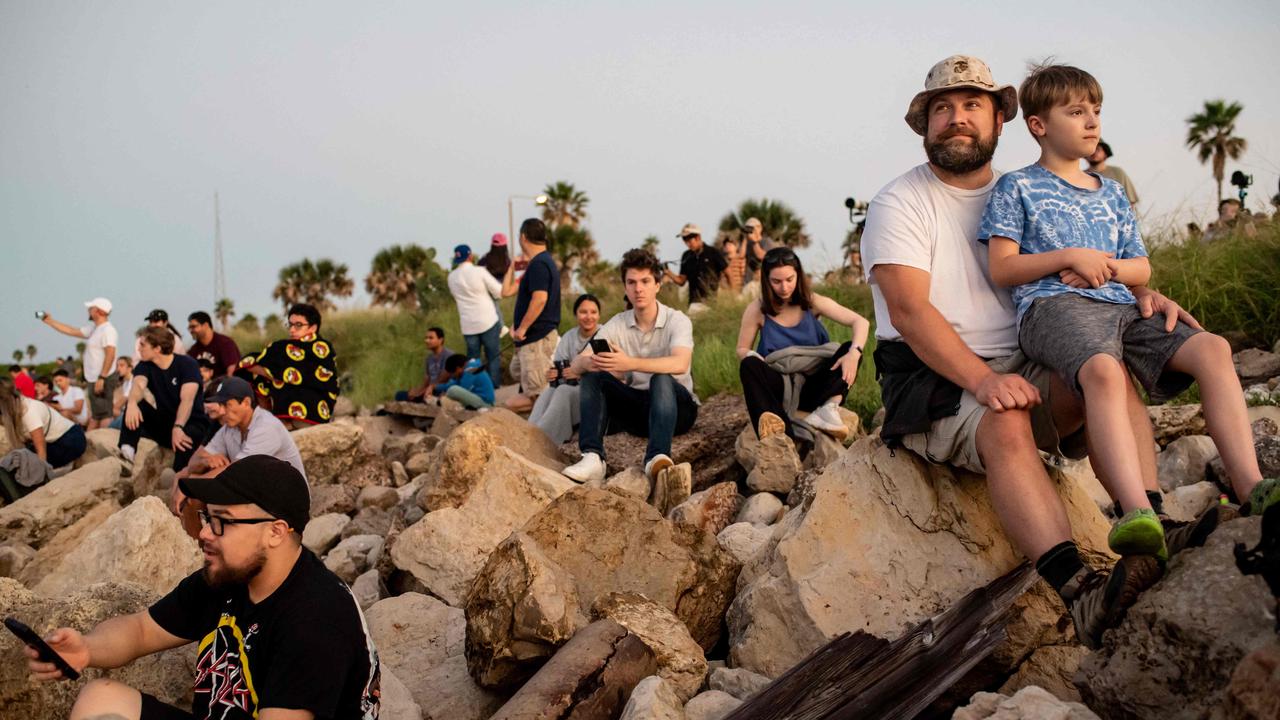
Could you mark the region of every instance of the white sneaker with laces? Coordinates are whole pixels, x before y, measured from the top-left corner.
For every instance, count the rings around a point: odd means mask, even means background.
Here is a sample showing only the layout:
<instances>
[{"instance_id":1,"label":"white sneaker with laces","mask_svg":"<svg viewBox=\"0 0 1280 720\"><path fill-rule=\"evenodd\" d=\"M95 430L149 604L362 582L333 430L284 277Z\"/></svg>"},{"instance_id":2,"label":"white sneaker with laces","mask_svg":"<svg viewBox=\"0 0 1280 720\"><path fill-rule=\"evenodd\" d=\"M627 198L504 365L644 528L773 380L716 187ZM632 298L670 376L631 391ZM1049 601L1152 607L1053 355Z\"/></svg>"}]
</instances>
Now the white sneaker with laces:
<instances>
[{"instance_id":1,"label":"white sneaker with laces","mask_svg":"<svg viewBox=\"0 0 1280 720\"><path fill-rule=\"evenodd\" d=\"M848 430L840 417L837 407L834 403L826 403L808 415L805 422L812 427L835 437L842 439L847 436Z\"/></svg>"},{"instance_id":2,"label":"white sneaker with laces","mask_svg":"<svg viewBox=\"0 0 1280 720\"><path fill-rule=\"evenodd\" d=\"M645 465L645 474L651 481L655 481L659 473L664 470L673 466L675 462L668 455L660 453L651 458Z\"/></svg>"},{"instance_id":3,"label":"white sneaker with laces","mask_svg":"<svg viewBox=\"0 0 1280 720\"><path fill-rule=\"evenodd\" d=\"M593 452L586 452L579 462L565 468L562 473L566 476L580 483L603 480L606 473L606 465L600 456Z\"/></svg>"},{"instance_id":4,"label":"white sneaker with laces","mask_svg":"<svg viewBox=\"0 0 1280 720\"><path fill-rule=\"evenodd\" d=\"M132 445L121 445L119 449L123 458L128 462L132 463L135 460L136 450Z\"/></svg>"},{"instance_id":5,"label":"white sneaker with laces","mask_svg":"<svg viewBox=\"0 0 1280 720\"><path fill-rule=\"evenodd\" d=\"M510 334L510 330L509 326L503 325L500 331L500 338L508 336Z\"/></svg>"}]
</instances>

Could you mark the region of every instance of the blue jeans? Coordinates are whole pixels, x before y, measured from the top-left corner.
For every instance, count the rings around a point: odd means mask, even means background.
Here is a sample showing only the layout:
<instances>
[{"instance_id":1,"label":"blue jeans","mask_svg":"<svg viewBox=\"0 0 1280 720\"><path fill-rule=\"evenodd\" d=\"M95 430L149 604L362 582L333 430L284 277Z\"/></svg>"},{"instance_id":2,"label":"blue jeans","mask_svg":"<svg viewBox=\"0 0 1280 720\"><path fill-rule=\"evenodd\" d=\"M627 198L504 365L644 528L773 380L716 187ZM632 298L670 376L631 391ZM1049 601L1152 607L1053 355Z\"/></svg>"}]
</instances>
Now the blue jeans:
<instances>
[{"instance_id":1,"label":"blue jeans","mask_svg":"<svg viewBox=\"0 0 1280 720\"><path fill-rule=\"evenodd\" d=\"M471 335L464 335L467 357L479 359L483 348L487 367L495 388L500 387L501 383L501 363L500 336L502 323L500 318L492 327L482 333Z\"/></svg>"},{"instance_id":2,"label":"blue jeans","mask_svg":"<svg viewBox=\"0 0 1280 720\"><path fill-rule=\"evenodd\" d=\"M675 381L674 376L663 374L652 375L648 390L632 388L606 372L589 372L580 379L580 400L579 448L584 453L593 452L605 458L603 435L623 431L649 440L645 455L645 462L659 454L670 454L673 436L685 433L692 427L697 417L698 407L690 392Z\"/></svg>"}]
</instances>

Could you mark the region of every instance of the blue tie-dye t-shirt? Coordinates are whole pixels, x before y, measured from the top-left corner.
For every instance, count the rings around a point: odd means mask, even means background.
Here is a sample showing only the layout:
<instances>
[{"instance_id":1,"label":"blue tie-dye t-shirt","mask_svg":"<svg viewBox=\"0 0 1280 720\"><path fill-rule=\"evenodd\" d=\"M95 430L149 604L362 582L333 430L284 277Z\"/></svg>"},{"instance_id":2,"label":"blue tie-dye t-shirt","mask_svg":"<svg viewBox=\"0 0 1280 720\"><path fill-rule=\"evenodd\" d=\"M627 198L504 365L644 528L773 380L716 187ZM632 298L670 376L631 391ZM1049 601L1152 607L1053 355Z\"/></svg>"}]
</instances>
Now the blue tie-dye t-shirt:
<instances>
[{"instance_id":1,"label":"blue tie-dye t-shirt","mask_svg":"<svg viewBox=\"0 0 1280 720\"><path fill-rule=\"evenodd\" d=\"M1093 190L1076 187L1038 164L1034 164L1000 177L988 200L980 225L978 240L985 244L994 236L1009 238L1019 244L1021 255L1071 248L1089 248L1113 253L1116 260L1148 256L1139 234L1136 217L1121 185L1115 181L1090 173L1101 180L1101 188ZM1034 300L1067 292L1073 292L1103 301L1123 304L1136 302L1127 286L1113 280L1099 288L1078 289L1065 285L1055 273L1032 282L1016 286L1012 294L1019 322Z\"/></svg>"}]
</instances>

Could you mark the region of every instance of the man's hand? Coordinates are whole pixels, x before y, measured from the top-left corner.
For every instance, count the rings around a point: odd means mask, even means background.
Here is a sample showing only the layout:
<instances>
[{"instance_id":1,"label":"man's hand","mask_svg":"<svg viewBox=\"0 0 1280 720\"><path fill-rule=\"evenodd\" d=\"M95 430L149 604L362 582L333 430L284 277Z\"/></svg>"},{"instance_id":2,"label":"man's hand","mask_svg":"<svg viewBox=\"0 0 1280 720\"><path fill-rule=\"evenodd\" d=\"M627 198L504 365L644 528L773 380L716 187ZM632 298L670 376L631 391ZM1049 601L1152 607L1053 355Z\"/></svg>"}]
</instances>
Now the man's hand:
<instances>
[{"instance_id":1,"label":"man's hand","mask_svg":"<svg viewBox=\"0 0 1280 720\"><path fill-rule=\"evenodd\" d=\"M207 453L204 457L204 461L209 471L216 471L228 466L232 463L227 456L219 453Z\"/></svg>"},{"instance_id":2,"label":"man's hand","mask_svg":"<svg viewBox=\"0 0 1280 720\"><path fill-rule=\"evenodd\" d=\"M635 360L623 351L615 349L614 351L605 353L597 353L591 356L592 364L594 370L620 374L633 370L635 366Z\"/></svg>"},{"instance_id":3,"label":"man's hand","mask_svg":"<svg viewBox=\"0 0 1280 720\"><path fill-rule=\"evenodd\" d=\"M1145 286L1131 288L1137 300L1137 306L1143 318L1148 318L1157 313L1165 314L1165 332L1172 332L1179 320L1196 329L1204 330L1195 318L1176 303L1162 294Z\"/></svg>"},{"instance_id":4,"label":"man's hand","mask_svg":"<svg viewBox=\"0 0 1280 720\"><path fill-rule=\"evenodd\" d=\"M857 376L858 364L861 354L851 348L850 351L840 358L831 368L832 370L840 368L842 380L848 385L853 386Z\"/></svg>"},{"instance_id":5,"label":"man's hand","mask_svg":"<svg viewBox=\"0 0 1280 720\"><path fill-rule=\"evenodd\" d=\"M142 415L136 403L129 402L126 409L124 422L127 428L131 430L136 430L142 422Z\"/></svg>"},{"instance_id":6,"label":"man's hand","mask_svg":"<svg viewBox=\"0 0 1280 720\"><path fill-rule=\"evenodd\" d=\"M192 440L182 428L174 425L171 435L171 448L176 452L189 450L192 446Z\"/></svg>"},{"instance_id":7,"label":"man's hand","mask_svg":"<svg viewBox=\"0 0 1280 720\"><path fill-rule=\"evenodd\" d=\"M1092 287L1096 288L1104 285L1115 275L1109 261L1115 254L1087 248L1072 248L1064 251L1070 269Z\"/></svg>"},{"instance_id":8,"label":"man's hand","mask_svg":"<svg viewBox=\"0 0 1280 720\"><path fill-rule=\"evenodd\" d=\"M991 373L979 385L975 394L978 401L998 413L1013 409L1028 409L1041 403L1040 393L1037 388L1020 375Z\"/></svg>"},{"instance_id":9,"label":"man's hand","mask_svg":"<svg viewBox=\"0 0 1280 720\"><path fill-rule=\"evenodd\" d=\"M514 340L518 342L523 342L526 336L527 330L516 327L511 330L511 335Z\"/></svg>"},{"instance_id":10,"label":"man's hand","mask_svg":"<svg viewBox=\"0 0 1280 720\"><path fill-rule=\"evenodd\" d=\"M102 396L105 385L104 379L101 377L94 382L93 391L96 396Z\"/></svg>"},{"instance_id":11,"label":"man's hand","mask_svg":"<svg viewBox=\"0 0 1280 720\"><path fill-rule=\"evenodd\" d=\"M70 628L60 628L44 638L47 644L65 660L76 671L81 672L88 666L90 659L89 649L80 632ZM37 651L24 644L24 651L28 658L28 665L32 678L39 681L48 681L62 679L62 674L53 663L39 661Z\"/></svg>"}]
</instances>

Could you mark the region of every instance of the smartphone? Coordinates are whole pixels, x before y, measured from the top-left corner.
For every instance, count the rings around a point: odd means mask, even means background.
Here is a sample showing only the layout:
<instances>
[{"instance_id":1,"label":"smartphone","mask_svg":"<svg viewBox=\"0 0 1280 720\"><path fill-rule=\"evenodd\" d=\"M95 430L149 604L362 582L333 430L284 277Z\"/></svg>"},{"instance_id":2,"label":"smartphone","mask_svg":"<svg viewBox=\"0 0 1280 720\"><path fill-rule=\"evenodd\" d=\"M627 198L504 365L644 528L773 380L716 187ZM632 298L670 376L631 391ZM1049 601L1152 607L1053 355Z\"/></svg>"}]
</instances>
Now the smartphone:
<instances>
[{"instance_id":1,"label":"smartphone","mask_svg":"<svg viewBox=\"0 0 1280 720\"><path fill-rule=\"evenodd\" d=\"M26 645L36 650L41 661L53 663L61 672L64 679L75 681L80 677L80 673L74 669L36 633L25 624L12 617L6 617L3 622L6 627Z\"/></svg>"},{"instance_id":2,"label":"smartphone","mask_svg":"<svg viewBox=\"0 0 1280 720\"><path fill-rule=\"evenodd\" d=\"M590 345L594 353L596 354L613 352L613 350L608 341L609 340L594 338L590 340Z\"/></svg>"},{"instance_id":3,"label":"smartphone","mask_svg":"<svg viewBox=\"0 0 1280 720\"><path fill-rule=\"evenodd\" d=\"M44 311L38 311L40 310L34 312L36 319L43 320L48 314Z\"/></svg>"}]
</instances>

